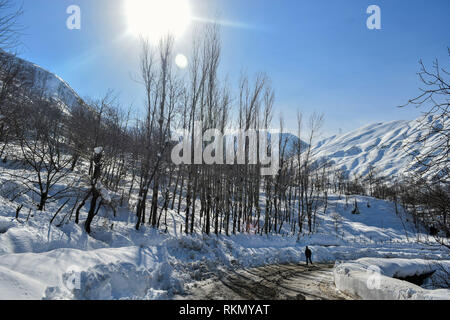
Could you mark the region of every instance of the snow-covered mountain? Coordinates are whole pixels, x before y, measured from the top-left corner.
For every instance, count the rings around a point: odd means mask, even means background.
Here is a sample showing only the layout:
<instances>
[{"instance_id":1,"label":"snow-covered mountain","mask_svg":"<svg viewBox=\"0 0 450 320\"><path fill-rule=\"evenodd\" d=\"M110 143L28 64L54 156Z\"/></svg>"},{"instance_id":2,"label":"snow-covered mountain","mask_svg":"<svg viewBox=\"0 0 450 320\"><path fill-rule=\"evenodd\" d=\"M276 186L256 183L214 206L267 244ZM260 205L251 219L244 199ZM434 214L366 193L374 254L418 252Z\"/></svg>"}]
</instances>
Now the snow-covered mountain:
<instances>
[{"instance_id":1,"label":"snow-covered mountain","mask_svg":"<svg viewBox=\"0 0 450 320\"><path fill-rule=\"evenodd\" d=\"M299 143L301 147L301 150L305 150L309 145L305 142L303 140L299 139L297 135L290 133L284 133L279 136L281 143L282 148L285 144L285 153L289 155L295 153L298 148Z\"/></svg>"},{"instance_id":2,"label":"snow-covered mountain","mask_svg":"<svg viewBox=\"0 0 450 320\"><path fill-rule=\"evenodd\" d=\"M395 121L384 123L378 123L366 126L352 132L331 137L320 142L315 146L314 151L315 156L319 159L327 159L337 168L344 170L347 174L356 175L366 175L369 171L371 165L379 175L393 177L391 176L406 174L416 171L420 167L411 154L415 154L419 157L430 151L429 146L434 144L440 137L437 135L430 137L425 145L415 142L421 137L425 136L427 133L419 121L427 121L427 127L431 126L436 127L442 126L441 120L431 117L408 121ZM450 119L447 119L447 126Z\"/></svg>"},{"instance_id":3,"label":"snow-covered mountain","mask_svg":"<svg viewBox=\"0 0 450 320\"><path fill-rule=\"evenodd\" d=\"M28 85L37 90L42 88L47 96L62 102L69 107L78 102L80 99L79 95L61 78L55 74L33 63L1 50L0 51L0 62L4 69L9 70L17 70L17 74L16 78L19 85Z\"/></svg>"}]
</instances>

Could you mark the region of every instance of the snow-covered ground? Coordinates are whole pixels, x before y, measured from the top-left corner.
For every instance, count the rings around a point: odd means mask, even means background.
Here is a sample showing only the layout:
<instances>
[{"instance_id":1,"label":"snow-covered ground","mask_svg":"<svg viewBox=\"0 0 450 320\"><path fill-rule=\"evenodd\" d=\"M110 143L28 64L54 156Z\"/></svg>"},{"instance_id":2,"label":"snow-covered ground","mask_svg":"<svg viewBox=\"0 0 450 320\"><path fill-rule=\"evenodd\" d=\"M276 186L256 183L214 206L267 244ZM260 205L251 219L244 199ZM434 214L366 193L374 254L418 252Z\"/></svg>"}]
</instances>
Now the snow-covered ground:
<instances>
[{"instance_id":1,"label":"snow-covered ground","mask_svg":"<svg viewBox=\"0 0 450 320\"><path fill-rule=\"evenodd\" d=\"M448 259L450 251L441 247L417 243L418 236L422 242L427 240L425 235L417 232L408 215L403 212L398 217L395 213L393 203L355 195L346 207L346 199L332 196L326 213L319 213L317 233L300 237L288 235L261 236L253 234L240 234L229 237L197 235L187 236L180 234L180 227L184 219L183 213L169 210L167 220L167 232L157 231L146 226L136 232L134 214L127 208L121 208L114 218L111 213L103 211L94 219L92 236L87 236L82 227L69 220L70 205L58 215L51 226L49 222L61 204L56 203L48 205L46 213L23 208L18 219L14 219L19 200L11 201L0 195L0 299L169 299L176 294L183 293L185 283L206 279L220 270L260 266L270 264L297 263L304 260L304 248L308 244L313 252L313 260L322 262L347 261L365 257L439 260ZM360 215L351 214L354 199L359 203ZM342 219L337 228L333 218L334 213L339 213ZM6 177L0 175L0 183L5 187ZM82 222L87 214L82 211Z\"/></svg>"},{"instance_id":2,"label":"snow-covered ground","mask_svg":"<svg viewBox=\"0 0 450 320\"><path fill-rule=\"evenodd\" d=\"M435 283L448 283L448 277L450 273L450 260L443 261L416 259L394 259L364 258L358 260L339 264L335 267L334 274L336 287L340 290L347 293L358 296L364 299L379 300L418 299L422 300L437 299L450 299L450 289L444 289L434 288L434 290L428 290L409 282L401 280L408 277L432 274L427 280L434 282L431 278L435 278Z\"/></svg>"}]
</instances>

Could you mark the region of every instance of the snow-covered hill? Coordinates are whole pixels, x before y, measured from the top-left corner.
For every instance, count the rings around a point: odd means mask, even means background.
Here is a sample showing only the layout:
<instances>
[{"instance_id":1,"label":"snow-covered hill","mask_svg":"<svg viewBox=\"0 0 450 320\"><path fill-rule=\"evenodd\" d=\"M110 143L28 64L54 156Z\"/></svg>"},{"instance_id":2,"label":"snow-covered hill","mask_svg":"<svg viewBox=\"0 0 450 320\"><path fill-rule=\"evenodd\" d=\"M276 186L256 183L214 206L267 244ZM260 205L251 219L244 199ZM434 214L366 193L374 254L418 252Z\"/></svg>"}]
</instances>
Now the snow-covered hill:
<instances>
[{"instance_id":1,"label":"snow-covered hill","mask_svg":"<svg viewBox=\"0 0 450 320\"><path fill-rule=\"evenodd\" d=\"M285 153L288 155L294 154L298 149L299 143L302 151L307 149L309 145L304 141L298 138L298 136L294 134L290 133L284 133L278 138L280 138L281 144L282 146L286 145L285 148Z\"/></svg>"},{"instance_id":2,"label":"snow-covered hill","mask_svg":"<svg viewBox=\"0 0 450 320\"><path fill-rule=\"evenodd\" d=\"M378 123L369 125L349 133L335 136L324 140L318 143L314 149L314 153L317 158L328 159L335 167L344 170L347 174L356 175L366 175L369 171L371 165L379 175L389 177L411 173L420 168L411 154L422 155L429 151L428 146L433 144L434 140L439 138L437 135L428 140L425 148L422 144L414 142L427 133L419 123L420 119L409 121L395 121L384 123ZM442 126L441 120L430 117L423 119L434 126Z\"/></svg>"},{"instance_id":3,"label":"snow-covered hill","mask_svg":"<svg viewBox=\"0 0 450 320\"><path fill-rule=\"evenodd\" d=\"M80 99L79 95L61 78L55 74L33 63L10 54L4 51L0 50L0 61L3 65L7 64L18 71L17 78L18 85L28 85L37 90L43 89L48 96L62 102L69 107L78 102Z\"/></svg>"}]
</instances>

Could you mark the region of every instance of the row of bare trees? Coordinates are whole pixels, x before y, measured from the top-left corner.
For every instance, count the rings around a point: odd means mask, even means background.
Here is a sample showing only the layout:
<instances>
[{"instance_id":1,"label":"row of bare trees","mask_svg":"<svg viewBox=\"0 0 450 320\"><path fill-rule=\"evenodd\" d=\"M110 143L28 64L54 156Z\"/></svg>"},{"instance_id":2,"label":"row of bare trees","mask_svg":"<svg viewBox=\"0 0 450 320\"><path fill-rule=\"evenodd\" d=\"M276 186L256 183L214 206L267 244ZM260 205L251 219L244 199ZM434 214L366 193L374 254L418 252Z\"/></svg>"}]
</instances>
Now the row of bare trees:
<instances>
[{"instance_id":1,"label":"row of bare trees","mask_svg":"<svg viewBox=\"0 0 450 320\"><path fill-rule=\"evenodd\" d=\"M139 80L145 94L143 112L125 111L111 91L98 100L66 99L63 84L58 95L50 95L45 76L5 52L0 53L0 155L8 168L5 172L18 186L11 189L11 199L28 196L39 211L45 210L48 203L66 199L73 204L68 219L74 218L77 224L83 219L86 231L90 233L92 221L102 208L115 214L118 206L130 206L137 230L144 225L168 230L167 217L169 210L184 217L184 234L199 232L221 234L252 233L256 234L283 233L300 234L317 232L318 213L327 211L329 194L366 194L399 202L412 211L419 221L448 232L448 181L432 185L422 180L392 182L377 176L373 167L365 177L349 179L345 172L333 168L326 162L316 162L312 147L323 123L323 116L313 115L306 124L298 113L298 140L290 141L290 135L284 135L282 117L279 123L280 139L278 147L279 169L274 175L261 176L260 150L267 154L272 152L269 145L257 145L255 152L246 138L243 144L245 158L234 164L222 164L218 144L223 142L211 137L198 140L209 129L214 129L223 135L229 127L246 131L264 132L272 126L275 95L267 76L261 72L253 78L243 74L238 84L236 95L220 73L221 47L220 32L217 26L211 24L194 39L188 72L182 75L173 65L173 38L167 36L156 46L142 39ZM183 138L191 141L190 163L175 165L171 158L175 131L189 132ZM424 71L424 75L431 77L426 84L432 87L426 101L436 101L432 95L448 95L448 86L438 69L437 75ZM216 161L208 163L193 152L198 148L203 151L213 147ZM448 117L444 98L431 112L442 112L441 117ZM445 126L431 132L449 138ZM239 148L233 141L225 150ZM251 152L256 154L256 162L250 164ZM446 159L439 158L435 163L447 165ZM201 124L200 133L196 132L197 123ZM440 142L440 148L445 148L445 143Z\"/></svg>"},{"instance_id":2,"label":"row of bare trees","mask_svg":"<svg viewBox=\"0 0 450 320\"><path fill-rule=\"evenodd\" d=\"M195 153L195 124L202 123L201 133L213 128L224 134L229 127L259 131L271 128L274 97L269 78L264 74L257 74L253 79L243 74L239 82L237 95L233 96L228 83L221 78L219 72L221 53L220 33L217 26L209 26L195 41L189 72L184 76L177 73L173 65L173 39L169 36L161 40L156 48L146 41L142 41L140 80L145 92L145 109L142 115L123 111L112 92L101 99L86 101L79 99L70 105L64 98L64 87L58 95L49 95L45 77L9 54L2 54L1 133L2 151L9 147L15 155L11 161L2 153L11 170L4 171L22 186L18 193L31 197L39 211L45 210L47 204L66 197L73 199L72 213L77 224L86 208L85 229L90 232L92 219L104 208L114 208L120 205L131 205L136 216L136 230L145 223L157 229L163 225L167 228L167 211L173 210L185 217L184 233L190 234L200 230L205 233L228 234L241 232L268 233L281 233L285 224L292 224L291 231L303 231L303 222L307 221L309 232L313 232L315 215L327 193L317 180L323 179L326 170L313 169L311 143L320 127L323 118L316 116L312 118L309 144L296 143L295 148L287 148L288 139L280 139L280 169L275 176L261 176L261 163L249 164L250 152L249 141L245 140L245 158L243 163L233 165L199 162ZM172 135L177 129L191 132L192 147L191 164L175 165L170 158L174 143ZM212 137L201 142L202 151L214 142ZM257 146L266 150L270 154L269 146ZM261 192L266 194L264 204L261 199ZM303 131L299 115L299 132ZM226 148L238 148L232 144ZM283 132L282 119L279 126Z\"/></svg>"}]
</instances>

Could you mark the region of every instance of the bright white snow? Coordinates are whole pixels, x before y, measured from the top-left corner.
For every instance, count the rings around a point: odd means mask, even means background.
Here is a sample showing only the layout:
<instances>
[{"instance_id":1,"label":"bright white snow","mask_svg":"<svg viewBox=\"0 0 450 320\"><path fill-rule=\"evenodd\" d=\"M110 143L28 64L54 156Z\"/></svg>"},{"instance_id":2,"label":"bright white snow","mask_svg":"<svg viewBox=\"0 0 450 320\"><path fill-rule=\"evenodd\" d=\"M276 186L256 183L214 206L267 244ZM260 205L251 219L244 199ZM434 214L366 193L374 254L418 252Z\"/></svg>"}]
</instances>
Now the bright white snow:
<instances>
[{"instance_id":1,"label":"bright white snow","mask_svg":"<svg viewBox=\"0 0 450 320\"><path fill-rule=\"evenodd\" d=\"M379 300L416 299L422 300L439 299L450 300L450 289L445 289L427 290L421 287L406 281L397 279L407 277L432 273L442 269L450 273L450 260L441 261L417 259L391 259L369 258L364 258L358 260L339 264L335 267L334 274L336 287L340 290L346 293L358 296L364 299Z\"/></svg>"},{"instance_id":2,"label":"bright white snow","mask_svg":"<svg viewBox=\"0 0 450 320\"><path fill-rule=\"evenodd\" d=\"M428 146L435 145L435 140L440 138L438 135L430 136L425 146L415 142L425 132L419 124L423 119L419 119L410 121L395 121L384 123L380 123L369 125L349 133L336 136L326 139L318 143L313 151L316 158L325 158L331 161L335 167L353 175L366 175L369 171L370 166L373 166L379 176L391 177L396 175L407 174L419 169L411 154L414 153L418 156L426 154L430 151ZM434 123L434 126L438 126L441 120L429 117L424 120L429 123Z\"/></svg>"},{"instance_id":3,"label":"bright white snow","mask_svg":"<svg viewBox=\"0 0 450 320\"><path fill-rule=\"evenodd\" d=\"M92 238L84 232L82 223L76 225L71 221L58 225L67 212L62 212L51 226L49 222L58 205L54 204L47 212L35 212L26 220L29 211L22 210L18 222L14 217L17 204L0 197L0 299L166 299L183 292L184 283L204 279L221 269L229 269L283 263L298 263L304 260L304 246L309 245L313 251L313 261L353 260L363 257L390 258L394 257L439 260L448 258L449 251L435 246L428 246L416 243L416 232L406 215L402 218L408 229L408 240L400 217L395 215L392 203L359 196L355 197L361 204L361 215L351 215L352 206L346 207L345 200L337 197L331 197L328 213L318 215L318 233L311 236L305 235L297 240L297 236L279 235L263 236L242 234L229 237L196 235L187 237L178 233L185 217L169 209L167 234L144 226L138 233L134 228L134 215L124 208L114 217L104 211L94 220ZM337 235L331 214L338 211L343 219ZM80 278L80 289L74 289L70 281L75 276ZM362 205L368 201L372 202L370 209ZM73 269L78 271L74 276Z\"/></svg>"}]
</instances>

